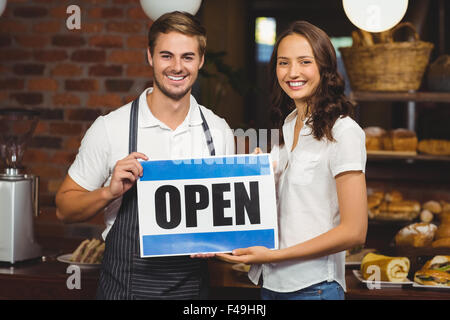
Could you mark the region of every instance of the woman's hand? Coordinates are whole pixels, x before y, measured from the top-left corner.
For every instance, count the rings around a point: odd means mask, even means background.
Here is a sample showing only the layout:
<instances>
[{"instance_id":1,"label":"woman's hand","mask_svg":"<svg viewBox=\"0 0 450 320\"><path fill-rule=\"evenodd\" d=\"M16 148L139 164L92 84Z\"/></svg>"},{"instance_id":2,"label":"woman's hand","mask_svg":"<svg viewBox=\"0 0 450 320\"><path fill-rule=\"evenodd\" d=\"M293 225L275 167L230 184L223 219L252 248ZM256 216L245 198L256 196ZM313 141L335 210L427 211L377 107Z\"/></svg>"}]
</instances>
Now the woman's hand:
<instances>
[{"instance_id":1,"label":"woman's hand","mask_svg":"<svg viewBox=\"0 0 450 320\"><path fill-rule=\"evenodd\" d=\"M262 246L256 246L252 247L232 250L232 254L218 253L215 255L226 261L232 263L258 264L273 262L275 257L276 251L274 251Z\"/></svg>"},{"instance_id":2,"label":"woman's hand","mask_svg":"<svg viewBox=\"0 0 450 320\"><path fill-rule=\"evenodd\" d=\"M199 253L197 254L191 254L190 257L192 258L196 258L205 259L214 257L217 254L213 253Z\"/></svg>"}]
</instances>

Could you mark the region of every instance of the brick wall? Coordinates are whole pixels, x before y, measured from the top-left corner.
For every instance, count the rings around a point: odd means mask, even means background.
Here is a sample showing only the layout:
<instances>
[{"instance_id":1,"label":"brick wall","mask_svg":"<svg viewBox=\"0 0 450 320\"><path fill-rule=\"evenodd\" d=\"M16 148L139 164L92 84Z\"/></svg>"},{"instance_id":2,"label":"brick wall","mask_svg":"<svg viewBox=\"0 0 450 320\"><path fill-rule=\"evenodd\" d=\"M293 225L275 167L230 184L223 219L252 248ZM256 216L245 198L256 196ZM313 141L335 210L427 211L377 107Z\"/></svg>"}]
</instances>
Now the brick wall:
<instances>
[{"instance_id":1,"label":"brick wall","mask_svg":"<svg viewBox=\"0 0 450 320\"><path fill-rule=\"evenodd\" d=\"M40 120L31 143L25 155L24 162L28 172L40 176L40 192L41 220L56 220L54 202L55 194L76 154L85 131L97 117L132 100L145 88L152 85L151 70L146 61L147 32L151 22L143 12L138 0L79 0L75 1L57 0L8 0L7 8L0 19L0 107L27 107L41 112ZM77 4L81 10L81 30L69 30L66 25L66 20L72 15L65 12L70 4ZM93 218L93 223L102 223L102 217Z\"/></svg>"}]
</instances>

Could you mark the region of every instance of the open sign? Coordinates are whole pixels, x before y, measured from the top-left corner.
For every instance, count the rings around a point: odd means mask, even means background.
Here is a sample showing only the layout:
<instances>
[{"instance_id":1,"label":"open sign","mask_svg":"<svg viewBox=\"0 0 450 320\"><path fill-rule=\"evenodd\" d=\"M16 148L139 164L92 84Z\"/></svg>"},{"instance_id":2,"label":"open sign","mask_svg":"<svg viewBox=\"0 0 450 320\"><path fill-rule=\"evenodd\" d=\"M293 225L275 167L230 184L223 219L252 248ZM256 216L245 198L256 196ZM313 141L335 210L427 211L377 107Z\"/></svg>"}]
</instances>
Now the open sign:
<instances>
[{"instance_id":1,"label":"open sign","mask_svg":"<svg viewBox=\"0 0 450 320\"><path fill-rule=\"evenodd\" d=\"M270 248L278 248L277 221L274 177L269 154L256 155L220 156L196 159L146 161L141 163L144 169L143 175L137 182L141 257L194 254L195 253L228 252L236 248L260 245Z\"/></svg>"}]
</instances>

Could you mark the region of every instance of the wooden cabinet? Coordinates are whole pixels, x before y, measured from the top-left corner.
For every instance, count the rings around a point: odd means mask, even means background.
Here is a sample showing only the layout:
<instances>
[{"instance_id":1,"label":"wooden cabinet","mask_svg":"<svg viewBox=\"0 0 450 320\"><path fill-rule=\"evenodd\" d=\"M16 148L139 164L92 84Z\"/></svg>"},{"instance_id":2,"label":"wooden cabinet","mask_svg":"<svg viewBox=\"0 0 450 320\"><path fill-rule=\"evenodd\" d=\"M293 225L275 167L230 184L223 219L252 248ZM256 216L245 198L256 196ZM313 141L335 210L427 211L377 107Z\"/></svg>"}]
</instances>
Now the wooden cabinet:
<instances>
[{"instance_id":1,"label":"wooden cabinet","mask_svg":"<svg viewBox=\"0 0 450 320\"><path fill-rule=\"evenodd\" d=\"M414 155L392 154L368 154L366 168L366 176L368 189L379 189L387 191L394 190L400 190L407 198L416 200L423 203L429 200L441 200L450 201L450 156L436 156L421 154ZM432 92L351 92L350 97L360 108L373 107L373 102L395 102L414 106L413 112L418 105L423 104L448 111L450 106L450 93ZM394 255L397 252L392 250L392 240L398 230L413 222L391 222L369 221L369 227L366 246L384 250ZM419 141L423 139L418 133ZM415 123L409 125L415 128ZM448 136L450 139L450 128Z\"/></svg>"},{"instance_id":2,"label":"wooden cabinet","mask_svg":"<svg viewBox=\"0 0 450 320\"><path fill-rule=\"evenodd\" d=\"M388 155L372 154L368 153L366 172L367 176L368 186L376 188L397 188L405 190L408 196L422 202L429 200L434 197L443 200L450 201L450 156L434 156L422 154L412 155L392 154ZM441 109L448 111L450 106L450 93L442 92L352 92L349 97L358 104L360 108L365 108L364 102L389 102L393 101L402 103L415 105L412 111L417 107L416 103L423 103L432 104ZM410 124L410 128L414 130L415 124ZM448 135L447 139L450 139L450 129L448 129ZM419 141L425 138L418 135ZM429 138L441 138L439 137L426 137ZM406 119L406 124L409 120L410 119Z\"/></svg>"}]
</instances>

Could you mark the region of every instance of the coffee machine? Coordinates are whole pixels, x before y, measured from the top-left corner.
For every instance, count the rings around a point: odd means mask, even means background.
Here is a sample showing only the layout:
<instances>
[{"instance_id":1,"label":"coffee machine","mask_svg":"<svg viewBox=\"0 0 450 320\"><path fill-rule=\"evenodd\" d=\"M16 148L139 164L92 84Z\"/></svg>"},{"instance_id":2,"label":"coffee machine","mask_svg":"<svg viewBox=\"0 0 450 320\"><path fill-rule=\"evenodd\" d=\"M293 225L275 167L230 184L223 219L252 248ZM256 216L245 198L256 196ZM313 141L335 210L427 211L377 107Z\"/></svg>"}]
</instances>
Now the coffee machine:
<instances>
[{"instance_id":1,"label":"coffee machine","mask_svg":"<svg viewBox=\"0 0 450 320\"><path fill-rule=\"evenodd\" d=\"M40 257L42 253L41 247L36 242L34 238L34 228L33 215L38 215L38 177L24 173L24 168L21 163L25 149L32 136L38 122L38 112L26 109L0 109L0 154L5 168L4 173L0 173L0 262L7 262L12 264L22 261Z\"/></svg>"}]
</instances>

